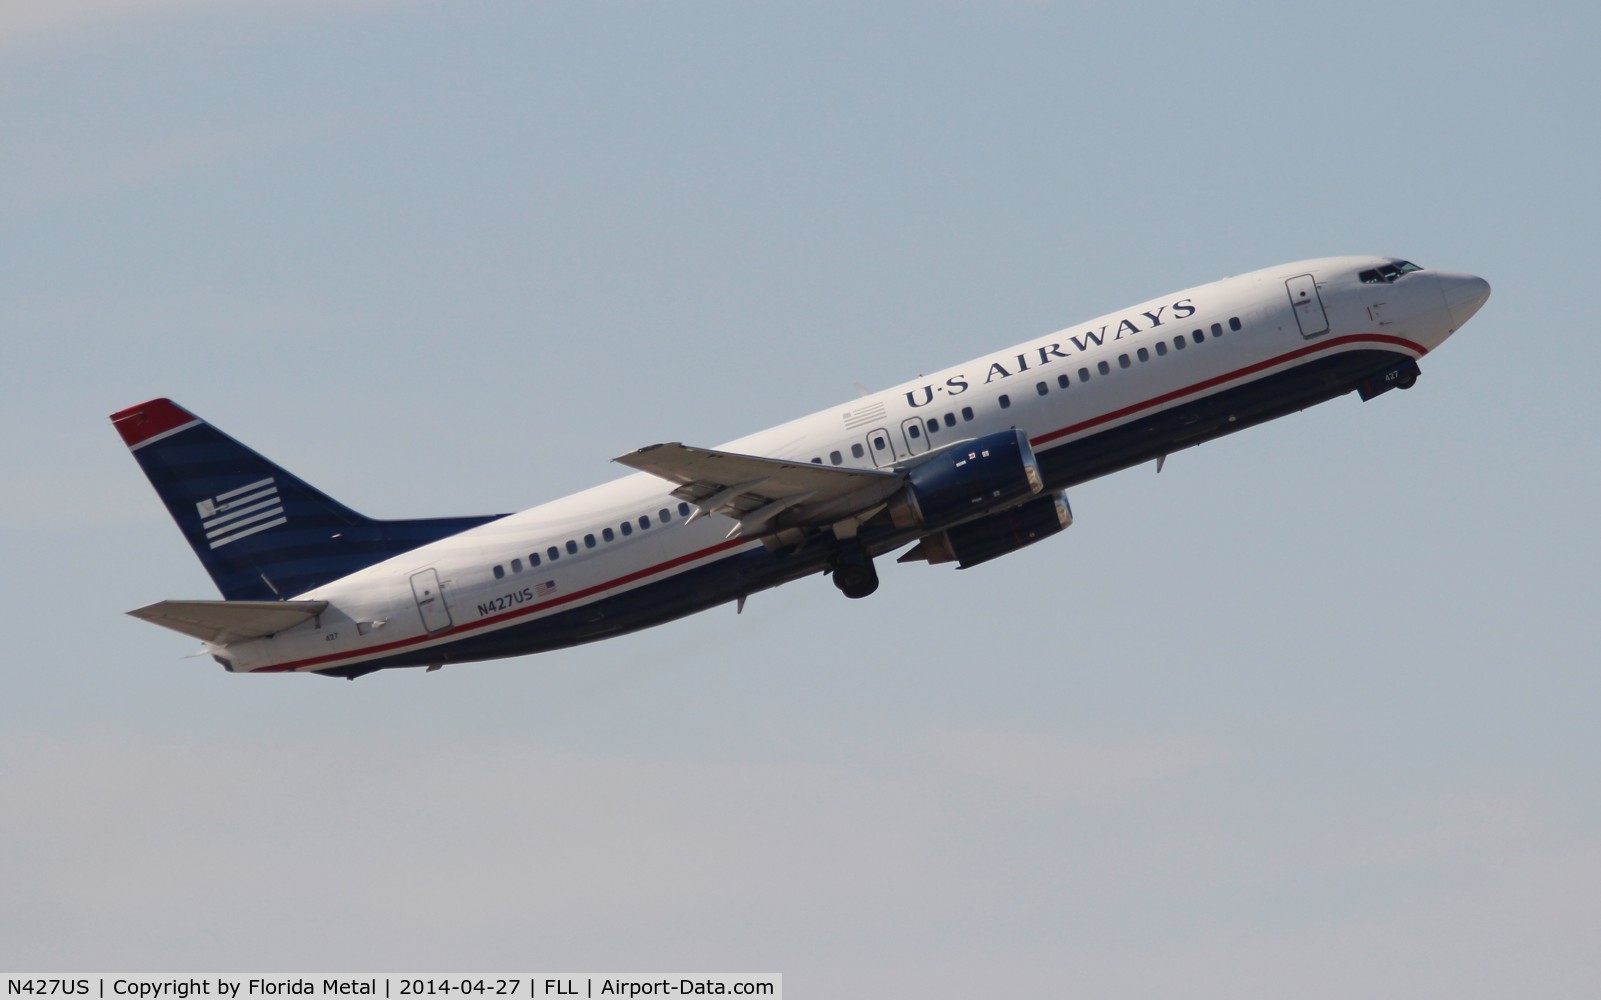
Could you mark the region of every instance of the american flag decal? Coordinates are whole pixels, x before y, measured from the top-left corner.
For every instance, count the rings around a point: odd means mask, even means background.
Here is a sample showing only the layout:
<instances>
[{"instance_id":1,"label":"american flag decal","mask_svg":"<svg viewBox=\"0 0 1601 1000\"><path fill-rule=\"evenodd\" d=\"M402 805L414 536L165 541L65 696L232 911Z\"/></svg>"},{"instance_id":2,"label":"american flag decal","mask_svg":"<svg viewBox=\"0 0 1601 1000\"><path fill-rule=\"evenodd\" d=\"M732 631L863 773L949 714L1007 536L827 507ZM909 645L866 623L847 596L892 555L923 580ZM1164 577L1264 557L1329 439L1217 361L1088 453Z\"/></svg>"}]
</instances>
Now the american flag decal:
<instances>
[{"instance_id":1,"label":"american flag decal","mask_svg":"<svg viewBox=\"0 0 1601 1000\"><path fill-rule=\"evenodd\" d=\"M554 592L557 588L553 580L535 584L534 591L536 597L542 597Z\"/></svg>"},{"instance_id":2,"label":"american flag decal","mask_svg":"<svg viewBox=\"0 0 1601 1000\"><path fill-rule=\"evenodd\" d=\"M885 418L886 406L882 401L855 410L845 411L843 415L846 429L854 429Z\"/></svg>"},{"instance_id":3,"label":"american flag decal","mask_svg":"<svg viewBox=\"0 0 1601 1000\"><path fill-rule=\"evenodd\" d=\"M196 503L211 550L254 534L284 524L287 520L277 488L272 476Z\"/></svg>"}]
</instances>

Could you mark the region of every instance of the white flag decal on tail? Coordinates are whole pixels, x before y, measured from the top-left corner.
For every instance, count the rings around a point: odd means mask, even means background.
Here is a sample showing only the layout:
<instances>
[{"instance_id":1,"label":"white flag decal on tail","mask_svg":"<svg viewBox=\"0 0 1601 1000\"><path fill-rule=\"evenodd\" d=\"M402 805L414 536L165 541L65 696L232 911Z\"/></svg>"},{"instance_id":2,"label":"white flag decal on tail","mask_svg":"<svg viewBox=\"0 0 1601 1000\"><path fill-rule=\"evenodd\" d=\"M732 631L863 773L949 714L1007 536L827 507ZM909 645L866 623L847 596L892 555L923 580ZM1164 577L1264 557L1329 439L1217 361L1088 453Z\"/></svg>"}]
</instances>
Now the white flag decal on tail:
<instances>
[{"instance_id":1,"label":"white flag decal on tail","mask_svg":"<svg viewBox=\"0 0 1601 1000\"><path fill-rule=\"evenodd\" d=\"M284 509L273 479L269 477L200 502L196 504L210 548L214 549L251 535L285 523Z\"/></svg>"}]
</instances>

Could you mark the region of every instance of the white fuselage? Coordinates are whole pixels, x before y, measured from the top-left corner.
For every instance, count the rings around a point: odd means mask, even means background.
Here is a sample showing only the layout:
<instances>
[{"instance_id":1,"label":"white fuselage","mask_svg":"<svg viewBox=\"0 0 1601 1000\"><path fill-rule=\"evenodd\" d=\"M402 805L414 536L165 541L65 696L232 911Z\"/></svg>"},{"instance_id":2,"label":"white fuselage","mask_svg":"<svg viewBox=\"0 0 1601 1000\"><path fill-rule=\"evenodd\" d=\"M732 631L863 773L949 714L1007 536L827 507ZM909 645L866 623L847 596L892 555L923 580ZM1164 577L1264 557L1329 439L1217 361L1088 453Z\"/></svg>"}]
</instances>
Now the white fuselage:
<instances>
[{"instance_id":1,"label":"white fuselage","mask_svg":"<svg viewBox=\"0 0 1601 1000\"><path fill-rule=\"evenodd\" d=\"M1339 356L1413 361L1435 348L1481 306L1489 287L1471 276L1415 269L1375 282L1374 270L1392 264L1389 258L1349 257L1298 262L1225 279L1159 297L723 444L720 451L845 467L889 469L953 442L1015 427L1028 436L1053 489L1151 457L1108 432L1182 408L1213 422L1192 440L1171 438L1177 448L1227 432L1232 416L1207 409L1208 400L1251 400L1250 386L1299 386L1292 372L1315 362L1336 371ZM324 670L369 664L436 663L551 648L654 623L794 577L761 578L762 540L727 537L733 521L714 515L685 524L691 506L669 495L671 483L638 472L428 544L298 596L330 603L320 618L268 638L211 647L234 670ZM666 600L662 614L628 617L626 600L661 601L680 577L706 589L705 605ZM718 565L733 566L744 555L738 579L711 587ZM560 616L560 636L540 639L539 622ZM1066 456L1099 456L1097 438L1108 443L1106 457L1084 458L1078 473ZM511 629L532 641L492 638ZM898 547L911 536L885 535L885 543ZM587 634L583 618L592 607L595 629Z\"/></svg>"}]
</instances>

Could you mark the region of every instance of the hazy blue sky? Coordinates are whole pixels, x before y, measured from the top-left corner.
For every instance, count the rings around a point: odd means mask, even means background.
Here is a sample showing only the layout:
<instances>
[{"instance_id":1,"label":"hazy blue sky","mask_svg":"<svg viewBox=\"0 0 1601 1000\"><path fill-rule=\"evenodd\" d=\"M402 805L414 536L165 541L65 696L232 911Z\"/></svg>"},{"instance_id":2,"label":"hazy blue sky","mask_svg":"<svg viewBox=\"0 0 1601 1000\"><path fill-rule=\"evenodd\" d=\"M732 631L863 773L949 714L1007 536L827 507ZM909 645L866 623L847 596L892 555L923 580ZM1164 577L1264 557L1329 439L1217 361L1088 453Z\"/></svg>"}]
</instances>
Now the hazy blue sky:
<instances>
[{"instance_id":1,"label":"hazy blue sky","mask_svg":"<svg viewBox=\"0 0 1601 1000\"><path fill-rule=\"evenodd\" d=\"M0 7L0 438L6 680L0 696L0 968L123 971L780 970L794 997L970 996L981 987L1140 997L1593 997L1601 981L1601 763L1597 479L1597 15L1592 4L578 4L72 0ZM179 637L122 615L152 600L216 595L105 418L114 409L168 394L369 515L416 516L513 510L616 476L610 457L659 440L712 444L1148 297L1260 265L1369 251L1485 275L1496 291L1481 315L1425 364L1417 388L1364 404L1351 397L1075 490L1071 532L980 569L890 565L873 600L846 602L820 577L645 633L559 654L360 680L228 676Z\"/></svg>"}]
</instances>

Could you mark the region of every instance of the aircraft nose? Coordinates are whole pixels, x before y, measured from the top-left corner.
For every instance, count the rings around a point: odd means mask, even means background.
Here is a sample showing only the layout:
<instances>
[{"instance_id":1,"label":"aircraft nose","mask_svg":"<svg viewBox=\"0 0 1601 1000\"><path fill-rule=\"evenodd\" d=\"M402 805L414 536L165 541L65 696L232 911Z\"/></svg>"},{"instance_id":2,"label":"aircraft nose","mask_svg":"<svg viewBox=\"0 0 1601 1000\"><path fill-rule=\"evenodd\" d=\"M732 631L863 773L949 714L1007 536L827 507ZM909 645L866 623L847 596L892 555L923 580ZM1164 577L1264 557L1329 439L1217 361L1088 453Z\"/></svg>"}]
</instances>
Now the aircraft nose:
<instances>
[{"instance_id":1,"label":"aircraft nose","mask_svg":"<svg viewBox=\"0 0 1601 1000\"><path fill-rule=\"evenodd\" d=\"M1490 296L1490 285L1486 280L1475 275L1443 273L1437 275L1443 295L1453 319L1455 328L1459 328L1477 313Z\"/></svg>"}]
</instances>

